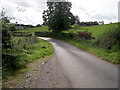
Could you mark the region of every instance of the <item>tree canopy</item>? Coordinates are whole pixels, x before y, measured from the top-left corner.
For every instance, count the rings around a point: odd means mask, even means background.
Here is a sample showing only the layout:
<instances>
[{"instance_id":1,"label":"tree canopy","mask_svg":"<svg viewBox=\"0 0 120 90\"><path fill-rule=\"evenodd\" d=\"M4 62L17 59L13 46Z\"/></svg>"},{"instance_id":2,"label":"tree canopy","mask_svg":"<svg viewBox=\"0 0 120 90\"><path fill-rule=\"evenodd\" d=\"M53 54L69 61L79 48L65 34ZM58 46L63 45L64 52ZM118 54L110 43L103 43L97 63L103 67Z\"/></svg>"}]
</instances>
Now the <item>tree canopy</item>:
<instances>
[{"instance_id":1,"label":"tree canopy","mask_svg":"<svg viewBox=\"0 0 120 90\"><path fill-rule=\"evenodd\" d=\"M69 28L69 26L74 24L75 23L75 19L74 15L70 12L72 5L72 3L67 1L68 2L47 2L47 5L48 9L46 10L44 10L43 14L43 18L44 24L48 25L49 29L50 30L51 30L56 33L56 32L60 32Z\"/></svg>"}]
</instances>

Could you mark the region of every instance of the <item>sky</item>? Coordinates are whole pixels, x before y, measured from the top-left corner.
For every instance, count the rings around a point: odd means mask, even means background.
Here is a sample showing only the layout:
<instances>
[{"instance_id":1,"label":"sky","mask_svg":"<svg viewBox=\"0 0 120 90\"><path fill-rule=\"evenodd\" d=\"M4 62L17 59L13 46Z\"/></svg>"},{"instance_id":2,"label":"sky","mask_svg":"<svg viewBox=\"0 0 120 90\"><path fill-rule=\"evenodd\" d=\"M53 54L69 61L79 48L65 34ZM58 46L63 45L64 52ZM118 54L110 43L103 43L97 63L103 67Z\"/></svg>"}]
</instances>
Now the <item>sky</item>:
<instances>
[{"instance_id":1,"label":"sky","mask_svg":"<svg viewBox=\"0 0 120 90\"><path fill-rule=\"evenodd\" d=\"M80 19L81 23L83 21L104 21L106 24L112 22L118 22L118 3L120 0L67 0L71 2L72 2L72 6L71 11L74 15L78 15ZM47 3L46 5L47 0L0 0L0 12L2 8L5 8L6 14L6 15L10 17L14 17L16 19L12 19L11 22L18 22L18 23L34 25L41 24L43 23L42 15L43 11L47 9ZM21 12L20 10L21 8Z\"/></svg>"}]
</instances>

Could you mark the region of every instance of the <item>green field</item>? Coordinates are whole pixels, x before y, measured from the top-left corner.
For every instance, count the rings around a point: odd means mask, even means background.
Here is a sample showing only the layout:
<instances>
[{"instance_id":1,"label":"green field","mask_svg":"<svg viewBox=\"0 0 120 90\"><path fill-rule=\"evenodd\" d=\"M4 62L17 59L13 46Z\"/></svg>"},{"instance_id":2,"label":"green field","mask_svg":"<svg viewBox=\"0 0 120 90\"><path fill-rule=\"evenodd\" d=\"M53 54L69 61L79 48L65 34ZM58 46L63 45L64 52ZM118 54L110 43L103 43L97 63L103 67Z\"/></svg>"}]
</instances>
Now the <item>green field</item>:
<instances>
[{"instance_id":1,"label":"green field","mask_svg":"<svg viewBox=\"0 0 120 90\"><path fill-rule=\"evenodd\" d=\"M76 38L72 37L74 38L63 38L63 36L57 37L57 39L63 40L72 44L84 50L86 50L86 51L91 53L103 59L113 63L119 64L118 60L119 61L120 60L118 56L118 52L119 52L117 48L119 48L115 46L111 49L106 49L102 47L96 45L95 42L96 42L101 39L101 40L105 38L108 38L108 39L111 37L107 36L105 37L105 34L110 32L115 31L116 28L118 28L118 23L114 23L112 24L108 24L102 25L82 27L81 26L77 28L70 29L66 31L62 31L65 33L71 33L77 35L78 32L83 31L81 32L86 31L92 33L92 36L96 38L91 40L80 39L75 37ZM48 28L46 27L38 27L40 28L36 28L25 30L18 30L24 32L24 31L27 32L25 31L29 32L33 32L31 33L38 31L36 32L41 31L39 32L44 31L48 31Z\"/></svg>"},{"instance_id":2,"label":"green field","mask_svg":"<svg viewBox=\"0 0 120 90\"><path fill-rule=\"evenodd\" d=\"M18 30L15 32L28 32L32 33L40 31L48 31L48 27L44 26L45 27L39 27L27 29Z\"/></svg>"},{"instance_id":3,"label":"green field","mask_svg":"<svg viewBox=\"0 0 120 90\"><path fill-rule=\"evenodd\" d=\"M112 24L100 25L96 26L82 27L77 28L73 29L70 29L66 31L64 31L62 32L69 33L78 33L80 31L86 31L91 32L94 37L97 37L101 34L107 31L110 31L108 30L114 28L118 27L118 23L114 23ZM42 26L44 27L39 27L28 29L17 30L16 32L30 32L31 33L44 31L48 31L48 27L46 26Z\"/></svg>"},{"instance_id":4,"label":"green field","mask_svg":"<svg viewBox=\"0 0 120 90\"><path fill-rule=\"evenodd\" d=\"M109 29L113 30L111 29L118 27L118 23L114 23L112 24L100 25L96 26L82 27L81 27L74 29L70 29L69 31L65 31L63 32L70 33L78 33L80 31L86 31L91 32L94 37L97 37L101 34L105 32L111 30Z\"/></svg>"}]
</instances>

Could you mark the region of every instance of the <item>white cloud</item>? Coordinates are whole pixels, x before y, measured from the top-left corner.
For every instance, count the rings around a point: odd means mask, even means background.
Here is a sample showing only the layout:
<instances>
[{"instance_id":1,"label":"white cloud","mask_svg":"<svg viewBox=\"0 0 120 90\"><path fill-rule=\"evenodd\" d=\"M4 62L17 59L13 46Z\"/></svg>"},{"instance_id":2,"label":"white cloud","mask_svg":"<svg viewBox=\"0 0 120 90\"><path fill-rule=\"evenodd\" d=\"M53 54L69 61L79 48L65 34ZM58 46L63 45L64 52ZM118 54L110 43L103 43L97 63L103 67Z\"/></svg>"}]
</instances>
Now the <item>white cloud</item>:
<instances>
[{"instance_id":1,"label":"white cloud","mask_svg":"<svg viewBox=\"0 0 120 90\"><path fill-rule=\"evenodd\" d=\"M102 20L106 22L106 23L113 22L117 22L118 20L118 1L120 0L69 0L74 3L73 4L72 12L74 12L74 14L78 15L81 19L81 21L87 21L96 20L94 21L100 20L98 21Z\"/></svg>"},{"instance_id":2,"label":"white cloud","mask_svg":"<svg viewBox=\"0 0 120 90\"><path fill-rule=\"evenodd\" d=\"M112 22L116 22L118 21L117 17L118 19L118 1L120 0L68 0L72 2L72 8L71 12L75 15L77 15L79 16L81 21L105 21L107 23ZM16 0L1 0L0 3L0 7L4 7L8 16L13 17L15 17L15 19L11 21L13 22L17 22L16 21L20 23L28 24L32 24L35 25L40 23L41 25L43 21L42 19L42 15L43 9L44 11L47 7L46 2L47 0L18 0L20 1ZM24 12L18 12L18 8L16 7L18 7L25 10Z\"/></svg>"}]
</instances>

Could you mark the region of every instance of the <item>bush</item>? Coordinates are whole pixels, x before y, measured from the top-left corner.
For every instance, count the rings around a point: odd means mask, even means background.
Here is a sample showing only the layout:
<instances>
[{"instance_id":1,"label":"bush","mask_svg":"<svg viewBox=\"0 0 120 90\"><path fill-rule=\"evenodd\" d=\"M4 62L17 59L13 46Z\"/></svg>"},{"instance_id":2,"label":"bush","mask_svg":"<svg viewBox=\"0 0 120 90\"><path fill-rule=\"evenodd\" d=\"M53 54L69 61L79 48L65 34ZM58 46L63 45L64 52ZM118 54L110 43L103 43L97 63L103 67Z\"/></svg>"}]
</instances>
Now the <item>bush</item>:
<instances>
[{"instance_id":1,"label":"bush","mask_svg":"<svg viewBox=\"0 0 120 90\"><path fill-rule=\"evenodd\" d=\"M52 37L55 38L66 40L64 39L70 39L74 38L75 34L71 33L52 33Z\"/></svg>"},{"instance_id":2,"label":"bush","mask_svg":"<svg viewBox=\"0 0 120 90\"><path fill-rule=\"evenodd\" d=\"M12 35L16 37L23 37L21 36L29 37L34 35L32 33L24 32L13 32Z\"/></svg>"},{"instance_id":3,"label":"bush","mask_svg":"<svg viewBox=\"0 0 120 90\"><path fill-rule=\"evenodd\" d=\"M116 50L120 49L120 30L118 28L114 28L110 30L99 36L99 38L97 39L95 43L100 47L107 49L112 49Z\"/></svg>"},{"instance_id":4,"label":"bush","mask_svg":"<svg viewBox=\"0 0 120 90\"><path fill-rule=\"evenodd\" d=\"M49 32L35 32L36 37L37 36L44 37L50 37L51 35L51 33Z\"/></svg>"},{"instance_id":5,"label":"bush","mask_svg":"<svg viewBox=\"0 0 120 90\"><path fill-rule=\"evenodd\" d=\"M85 31L83 32L78 32L78 35L77 33L78 38L88 39L92 39L93 37L92 38L92 33L90 33Z\"/></svg>"},{"instance_id":6,"label":"bush","mask_svg":"<svg viewBox=\"0 0 120 90\"><path fill-rule=\"evenodd\" d=\"M3 49L2 58L3 73L4 76L7 72L8 73L15 70L24 68L26 67L28 62L30 61L28 57L27 58L27 54L30 54L30 51L28 51L34 48L34 44L37 42L37 38L33 36L31 37L13 37L12 44L12 48L5 48Z\"/></svg>"}]
</instances>

